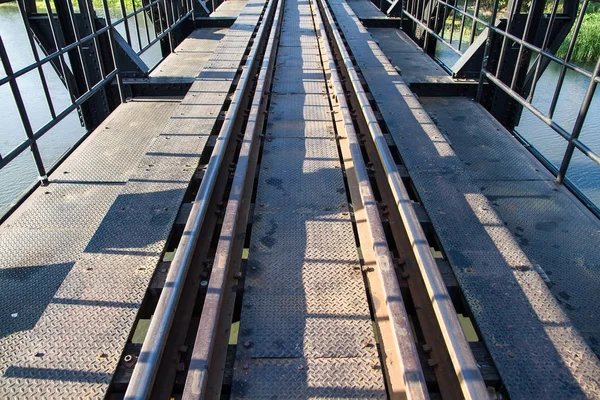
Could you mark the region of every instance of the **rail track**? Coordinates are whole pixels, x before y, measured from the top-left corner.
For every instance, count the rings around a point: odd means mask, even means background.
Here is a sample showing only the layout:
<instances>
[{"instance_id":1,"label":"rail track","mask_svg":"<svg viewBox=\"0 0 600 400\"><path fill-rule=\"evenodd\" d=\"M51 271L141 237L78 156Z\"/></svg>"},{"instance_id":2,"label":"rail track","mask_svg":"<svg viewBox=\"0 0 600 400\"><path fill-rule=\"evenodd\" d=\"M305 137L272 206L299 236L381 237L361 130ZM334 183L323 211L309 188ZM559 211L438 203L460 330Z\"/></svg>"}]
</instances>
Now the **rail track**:
<instances>
[{"instance_id":1,"label":"rail track","mask_svg":"<svg viewBox=\"0 0 600 400\"><path fill-rule=\"evenodd\" d=\"M432 250L436 247L434 234L423 230L424 219L414 210L416 196L402 172L401 158L386 138L386 128L352 57L341 34L326 0L270 0L266 5L222 113L222 117L186 195L194 204L181 214L180 225L173 230L169 246L175 257L158 268L140 315L151 319L142 346L130 344L126 350L111 388L112 396L130 399L181 397L185 399L214 398L255 398L278 393L274 388L284 381L272 381L272 366L284 376L288 370L277 362L292 363L292 369L302 374L289 377L291 391L297 379L305 380L300 397L355 394L360 397L472 399L488 398L489 381L484 379L459 322L460 295L451 295ZM308 333L298 335L305 348L280 355L262 349L255 331L265 323L251 326L266 291L280 289L294 301L294 288L316 282L321 291L311 295L308 287L301 289L305 308L299 311L309 318L310 295L327 306L354 292L327 294L329 276L360 289L358 300L351 298L344 308L362 300L369 331L368 356L360 349L349 349L357 353L334 356L340 343L324 334L342 334L340 341L349 340L343 328L321 326L327 355L311 356L307 347L319 348L319 342L306 344ZM275 238L290 242L289 258L299 246L308 260L312 244L319 248L330 241L336 247L336 231L322 231L317 242L311 242L307 227L302 241L295 236L293 218L310 216L315 203L332 202L324 218L315 217L316 222L339 218L350 233L344 245L357 252L355 263L342 259L347 270L320 271L301 259L300 272L284 271L285 279L265 267L256 286L258 260L277 252L278 247L266 246L260 232L283 224ZM335 362L353 362L359 381L364 365L374 386L368 390L309 392L306 381L320 370L318 360L331 358ZM293 107L274 82L294 75L285 51L287 40L299 47L300 67L306 75L293 92L305 96L299 110L305 122L299 127L285 118ZM311 330L308 321L298 326L295 319L281 338L283 343L300 330ZM273 311L280 303L266 307L267 314L272 311L272 325L287 325L278 318L280 312L299 312L294 308ZM328 121L310 128L315 111L326 110ZM303 138L272 128L276 121L287 123L290 133L299 128ZM273 178L272 171L284 161L290 167L280 180ZM303 155L294 167L295 145ZM294 268L286 259L273 264ZM286 178L290 181L295 192L286 192ZM279 223L264 228L267 218ZM312 182L301 180L313 173ZM291 207L293 217L288 217L286 207ZM344 204L335 203L338 195ZM312 103L317 97L324 102Z\"/></svg>"}]
</instances>

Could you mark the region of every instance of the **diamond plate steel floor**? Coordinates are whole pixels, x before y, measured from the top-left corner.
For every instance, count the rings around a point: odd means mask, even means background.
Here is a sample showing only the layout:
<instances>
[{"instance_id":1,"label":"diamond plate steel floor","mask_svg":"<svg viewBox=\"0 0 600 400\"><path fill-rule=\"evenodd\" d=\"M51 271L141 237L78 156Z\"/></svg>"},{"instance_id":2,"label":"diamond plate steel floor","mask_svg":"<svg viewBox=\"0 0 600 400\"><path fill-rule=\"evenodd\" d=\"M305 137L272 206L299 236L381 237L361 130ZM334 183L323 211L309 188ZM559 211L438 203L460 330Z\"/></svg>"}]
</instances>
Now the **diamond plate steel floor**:
<instances>
[{"instance_id":1,"label":"diamond plate steel floor","mask_svg":"<svg viewBox=\"0 0 600 400\"><path fill-rule=\"evenodd\" d=\"M0 351L0 398L104 398L151 278L162 253L184 195L231 87L235 75L265 4L265 0L250 0L234 24L227 32L181 102L135 101L121 106L52 176L50 186L38 190L0 229L0 290L10 296L1 302Z\"/></svg>"},{"instance_id":2,"label":"diamond plate steel floor","mask_svg":"<svg viewBox=\"0 0 600 400\"><path fill-rule=\"evenodd\" d=\"M395 28L369 28L369 32L383 51L393 65L398 68L404 81L410 84L417 83L452 83L452 80L445 70L409 38L403 31ZM358 13L356 5L367 2L372 5L369 0L358 0L349 3L354 11Z\"/></svg>"},{"instance_id":3,"label":"diamond plate steel floor","mask_svg":"<svg viewBox=\"0 0 600 400\"><path fill-rule=\"evenodd\" d=\"M246 5L247 0L226 0L221 3L214 12L210 13L210 17L220 18L233 17L238 17L240 13Z\"/></svg>"},{"instance_id":4,"label":"diamond plate steel floor","mask_svg":"<svg viewBox=\"0 0 600 400\"><path fill-rule=\"evenodd\" d=\"M422 98L421 102L443 133L448 137L457 155L516 239L523 251L533 263L539 265L549 277L551 291L567 313L574 325L586 339L597 355L600 355L600 271L600 221L586 209L581 204L565 187L554 183L554 177L486 111L480 105L466 98Z\"/></svg>"},{"instance_id":5,"label":"diamond plate steel floor","mask_svg":"<svg viewBox=\"0 0 600 400\"><path fill-rule=\"evenodd\" d=\"M541 266L555 273L557 268L564 268L565 276L572 270L560 264L563 260L571 266L581 251L581 245L568 249L562 246L578 241L589 245L584 264L570 277L578 279L562 302L581 285L588 283L590 288L597 283L598 238L597 224L592 230L579 229L574 222L561 221L559 228L553 224L563 208L571 210L561 218L580 212L562 191L558 196L549 196L549 182L542 177L531 158L519 156L521 149L512 139L502 139L494 126L483 125L482 132L475 133L466 126L472 114L464 103L456 121L449 115L437 115L443 126L456 132L450 138L461 150L457 152L435 124L398 74L390 74L391 64L380 57L381 53L376 42L362 26L348 3L342 0L328 0L358 65L368 65L362 71L439 237L483 337L512 399L600 398L600 362L535 269L535 262L551 263ZM597 297L583 292L577 307L586 301L596 305ZM592 307L586 321L597 324L596 310ZM586 228L593 225L590 220L580 216ZM524 232L537 240L522 241ZM512 219L513 223L506 226L502 218ZM527 247L538 246L537 255ZM485 179L501 182L496 187ZM529 213L537 216L527 221ZM527 201L517 196L530 196Z\"/></svg>"},{"instance_id":6,"label":"diamond plate steel floor","mask_svg":"<svg viewBox=\"0 0 600 400\"><path fill-rule=\"evenodd\" d=\"M226 35L228 28L203 28L195 30L177 46L173 53L169 54L149 75L149 81L167 78L176 79L197 77L219 44L220 40ZM243 3L240 1L228 1L224 3Z\"/></svg>"},{"instance_id":7,"label":"diamond plate steel floor","mask_svg":"<svg viewBox=\"0 0 600 400\"><path fill-rule=\"evenodd\" d=\"M249 342L250 346L238 346L231 397L252 399L265 398L303 399L312 398L385 398L385 390L350 217L329 104L309 2L305 0L286 0L279 52L267 127L267 140L263 148L240 325L239 343Z\"/></svg>"}]
</instances>

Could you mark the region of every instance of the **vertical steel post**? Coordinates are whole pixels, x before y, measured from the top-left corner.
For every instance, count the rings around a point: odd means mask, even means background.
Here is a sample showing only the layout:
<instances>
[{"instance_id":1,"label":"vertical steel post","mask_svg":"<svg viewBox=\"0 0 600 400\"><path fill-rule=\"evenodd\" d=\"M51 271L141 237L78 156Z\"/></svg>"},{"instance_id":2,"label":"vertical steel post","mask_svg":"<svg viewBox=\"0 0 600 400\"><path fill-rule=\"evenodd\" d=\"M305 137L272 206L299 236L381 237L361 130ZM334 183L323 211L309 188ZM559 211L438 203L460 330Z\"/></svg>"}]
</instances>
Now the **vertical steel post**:
<instances>
[{"instance_id":1,"label":"vertical steel post","mask_svg":"<svg viewBox=\"0 0 600 400\"><path fill-rule=\"evenodd\" d=\"M482 64L480 76L476 97L476 102L481 103L483 92L483 87L486 75L487 67L493 39L493 33L492 29L488 28L488 36L486 42ZM491 17L490 27L494 25L497 16L498 6L499 0L495 0L493 4L492 16Z\"/></svg>"},{"instance_id":2,"label":"vertical steel post","mask_svg":"<svg viewBox=\"0 0 600 400\"><path fill-rule=\"evenodd\" d=\"M588 4L589 0L584 0L581 9L578 19L575 26L571 40L569 44L567 52L565 56L565 63L570 61L571 56L583 21ZM553 117L554 113L558 100L566 74L566 70L567 68L565 64L563 64L560 72L556 87L555 92L552 99L548 114L549 118Z\"/></svg>"},{"instance_id":3,"label":"vertical steel post","mask_svg":"<svg viewBox=\"0 0 600 400\"><path fill-rule=\"evenodd\" d=\"M0 37L0 60L6 74L9 78L9 83L20 117L25 132L30 142L29 145L31 151L38 171L39 180L43 186L48 185L48 177L35 139L34 134L18 85L14 76L14 72L10 63L2 38Z\"/></svg>"},{"instance_id":4,"label":"vertical steel post","mask_svg":"<svg viewBox=\"0 0 600 400\"><path fill-rule=\"evenodd\" d=\"M544 55L542 54L547 48L554 25L559 4L559 0L554 0L554 4L548 25L541 48L541 52L538 56L536 67L533 78L527 101L531 102L533 98L537 84L537 81L541 72L541 67Z\"/></svg>"},{"instance_id":5,"label":"vertical steel post","mask_svg":"<svg viewBox=\"0 0 600 400\"><path fill-rule=\"evenodd\" d=\"M105 15L106 23L109 28L108 31L109 43L113 61L114 68L117 72L117 85L121 103L125 103L125 100L122 81L122 77L118 66L116 52L116 46L114 36L114 32L115 28L112 24L108 5L107 0L102 0L103 7Z\"/></svg>"},{"instance_id":6,"label":"vertical steel post","mask_svg":"<svg viewBox=\"0 0 600 400\"><path fill-rule=\"evenodd\" d=\"M582 104L571 135L569 141L567 148L564 155L556 181L558 183L562 183L564 179L572 157L575 147L573 141L579 138L580 134L592 101L597 85L597 79L600 74L600 58L599 58L589 84Z\"/></svg>"},{"instance_id":7,"label":"vertical steel post","mask_svg":"<svg viewBox=\"0 0 600 400\"><path fill-rule=\"evenodd\" d=\"M36 45L33 37L27 13L27 7L23 0L16 1L17 2L24 25L26 30L29 43L36 63L40 63L40 60ZM55 119L56 114L47 83L43 69L41 65L37 68L40 79L51 117Z\"/></svg>"},{"instance_id":8,"label":"vertical steel post","mask_svg":"<svg viewBox=\"0 0 600 400\"><path fill-rule=\"evenodd\" d=\"M131 36L130 33L128 20L127 16L127 12L124 0L119 0L121 12L122 14L125 32L126 38L127 43L131 46L132 46Z\"/></svg>"}]
</instances>

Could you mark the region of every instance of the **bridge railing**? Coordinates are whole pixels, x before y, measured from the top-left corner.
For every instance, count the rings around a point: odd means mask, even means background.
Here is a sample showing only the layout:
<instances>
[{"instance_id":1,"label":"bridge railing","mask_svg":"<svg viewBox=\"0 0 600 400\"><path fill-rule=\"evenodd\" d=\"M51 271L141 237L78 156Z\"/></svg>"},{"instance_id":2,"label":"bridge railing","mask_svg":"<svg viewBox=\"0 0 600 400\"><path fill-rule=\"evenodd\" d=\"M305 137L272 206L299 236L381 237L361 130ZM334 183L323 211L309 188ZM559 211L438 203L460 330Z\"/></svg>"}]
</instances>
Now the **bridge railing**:
<instances>
[{"instance_id":1,"label":"bridge railing","mask_svg":"<svg viewBox=\"0 0 600 400\"><path fill-rule=\"evenodd\" d=\"M184 23L194 19L195 0L42 0L17 0L19 11L22 18L29 48L33 61L24 67L14 68L2 37L0 35L0 61L5 75L0 74L0 87L9 86L26 138L8 152L0 154L0 171L28 149L31 150L41 184L46 184L48 174L67 154L57 160L49 168L44 164L38 148L38 141L72 113L77 112L81 123L88 134L119 104L124 100L123 78L145 76L150 71L140 56L155 45L160 44L162 57L167 56L184 36L178 28ZM39 97L44 99L50 118L41 126L35 128L23 98L30 98L32 93L24 93L18 79L30 73L39 76ZM50 74L57 75L68 94L68 102L57 102L53 95L49 78Z\"/></svg>"},{"instance_id":2,"label":"bridge railing","mask_svg":"<svg viewBox=\"0 0 600 400\"><path fill-rule=\"evenodd\" d=\"M456 78L475 79L480 80L476 98L509 130L513 130L519 123L523 109L527 110L550 128L567 142L561 161L555 165L533 147L533 151L556 177L557 182L567 184L595 213L600 215L599 207L566 178L575 149L596 164L600 164L600 155L579 139L600 78L600 59L594 66L582 67L583 63L573 62L575 47L586 44L578 43L586 13L590 7L590 0L372 0L381 10L390 16L400 17L402 29L407 33L429 54L440 62ZM566 74L573 74L589 81L574 121L562 121L555 117L561 93L566 96L563 90ZM539 80L550 63L555 63L560 71L548 107L541 107L533 102ZM437 57L440 53L453 54L449 59L455 64L447 65Z\"/></svg>"}]
</instances>

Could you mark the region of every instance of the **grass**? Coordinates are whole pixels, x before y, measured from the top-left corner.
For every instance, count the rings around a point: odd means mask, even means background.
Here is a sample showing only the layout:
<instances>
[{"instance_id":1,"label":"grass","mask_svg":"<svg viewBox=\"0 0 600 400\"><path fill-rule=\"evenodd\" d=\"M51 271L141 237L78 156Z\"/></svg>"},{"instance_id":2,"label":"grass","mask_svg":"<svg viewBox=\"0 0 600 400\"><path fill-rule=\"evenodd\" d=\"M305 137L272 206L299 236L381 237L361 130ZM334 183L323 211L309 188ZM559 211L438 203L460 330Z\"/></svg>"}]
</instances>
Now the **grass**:
<instances>
[{"instance_id":1,"label":"grass","mask_svg":"<svg viewBox=\"0 0 600 400\"><path fill-rule=\"evenodd\" d=\"M36 0L36 8L39 13L46 13L46 7L45 0ZM106 0L110 9L121 9L120 0ZM103 5L102 0L93 0L92 2L95 10L103 10ZM16 2L9 2L0 4L0 8L17 8ZM133 11L132 0L124 0L124 3L128 12ZM134 0L136 9L142 8L142 0ZM75 0L73 0L73 4L75 7L75 12L78 12L78 2ZM54 0L49 0L49 2L54 9Z\"/></svg>"},{"instance_id":2,"label":"grass","mask_svg":"<svg viewBox=\"0 0 600 400\"><path fill-rule=\"evenodd\" d=\"M600 56L600 12L588 12L585 16L575 44L571 58L571 61L585 63L597 61ZM567 52L569 44L572 37L573 29L568 35L563 43L557 52L557 56L564 58Z\"/></svg>"},{"instance_id":3,"label":"grass","mask_svg":"<svg viewBox=\"0 0 600 400\"><path fill-rule=\"evenodd\" d=\"M576 41L571 59L572 62L584 64L595 62L600 58L600 3L591 3L589 5ZM454 27L452 24L452 18L450 14L447 20L443 37L448 41L450 37L450 31L454 29L453 36L453 42L457 42L460 34L460 17L456 16ZM557 52L557 56L563 58L566 56L567 50L572 37L573 30L572 29ZM463 30L463 41L467 41L471 32L471 20L467 18ZM483 10L481 17L485 19L490 17ZM475 34L481 33L481 24L477 24L478 31Z\"/></svg>"}]
</instances>

